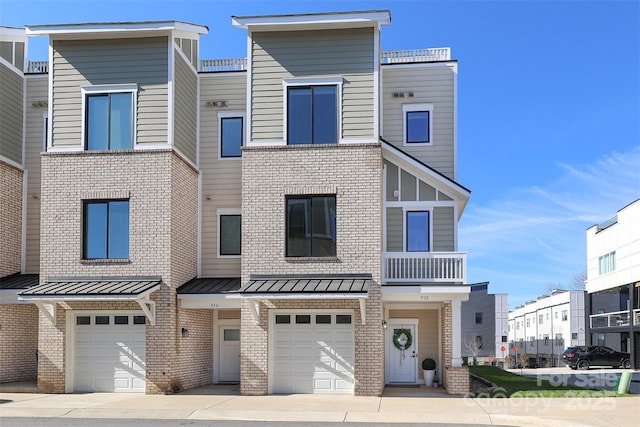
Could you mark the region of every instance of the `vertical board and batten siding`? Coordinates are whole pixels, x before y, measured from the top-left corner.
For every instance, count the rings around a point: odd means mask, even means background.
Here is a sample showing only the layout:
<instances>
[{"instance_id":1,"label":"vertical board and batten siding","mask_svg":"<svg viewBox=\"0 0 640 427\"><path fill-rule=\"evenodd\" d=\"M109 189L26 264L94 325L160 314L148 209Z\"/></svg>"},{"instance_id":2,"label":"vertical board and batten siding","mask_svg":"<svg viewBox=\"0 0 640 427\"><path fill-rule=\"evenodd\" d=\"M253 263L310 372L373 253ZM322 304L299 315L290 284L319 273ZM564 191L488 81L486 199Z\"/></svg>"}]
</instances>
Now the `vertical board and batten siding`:
<instances>
[{"instance_id":1,"label":"vertical board and batten siding","mask_svg":"<svg viewBox=\"0 0 640 427\"><path fill-rule=\"evenodd\" d=\"M175 72L174 77L175 81L174 104L174 147L195 164L197 153L197 102L198 80L197 73L188 65L176 49L175 56Z\"/></svg>"},{"instance_id":2,"label":"vertical board and batten siding","mask_svg":"<svg viewBox=\"0 0 640 427\"><path fill-rule=\"evenodd\" d=\"M0 102L0 155L5 157L18 164L22 164L23 117L23 101L24 97L23 88L23 76L17 73L5 64L0 63L0 91L2 95L2 102Z\"/></svg>"},{"instance_id":3,"label":"vertical board and batten siding","mask_svg":"<svg viewBox=\"0 0 640 427\"><path fill-rule=\"evenodd\" d=\"M218 228L217 223L217 208L241 209L241 159L218 160L218 112L246 112L246 91L247 73L243 72L207 73L200 73L200 167L202 180L201 269L202 277L240 277L240 258L218 258L217 253ZM220 100L227 100L227 107L207 107L207 101Z\"/></svg>"},{"instance_id":4,"label":"vertical board and batten siding","mask_svg":"<svg viewBox=\"0 0 640 427\"><path fill-rule=\"evenodd\" d=\"M374 33L372 28L312 31L264 32L252 32L251 58L252 62L252 119L251 140L256 141L280 141L287 138L283 129L283 80L291 78L304 78L343 77L342 106L342 138L373 138L374 108Z\"/></svg>"},{"instance_id":5,"label":"vertical board and batten siding","mask_svg":"<svg viewBox=\"0 0 640 427\"><path fill-rule=\"evenodd\" d=\"M403 241L403 223L404 221L402 208L398 207L393 207L391 208L387 208L387 214L386 223L387 243L386 252L404 252Z\"/></svg>"},{"instance_id":6,"label":"vertical board and batten siding","mask_svg":"<svg viewBox=\"0 0 640 427\"><path fill-rule=\"evenodd\" d=\"M432 223L433 227L433 251L440 252L449 252L455 250L454 233L455 222L454 215L454 207L435 207L433 210L433 219Z\"/></svg>"},{"instance_id":7,"label":"vertical board and batten siding","mask_svg":"<svg viewBox=\"0 0 640 427\"><path fill-rule=\"evenodd\" d=\"M25 167L27 174L26 221L26 241L25 264L25 274L39 274L40 246L40 211L41 189L41 154L44 150L45 132L45 116L47 112L47 108L31 106L35 102L39 102L48 99L48 74L25 76L26 84L25 135Z\"/></svg>"},{"instance_id":8,"label":"vertical board and batten siding","mask_svg":"<svg viewBox=\"0 0 640 427\"><path fill-rule=\"evenodd\" d=\"M137 117L137 143L141 145L146 144L167 144L168 92L168 37L156 37L154 38L98 40L54 40L53 45L53 96L53 143L55 147L76 147L83 146L81 131L82 118L82 97L81 88L96 85L138 84Z\"/></svg>"},{"instance_id":9,"label":"vertical board and batten siding","mask_svg":"<svg viewBox=\"0 0 640 427\"><path fill-rule=\"evenodd\" d=\"M404 151L452 179L455 175L454 142L454 84L455 74L449 63L443 63L440 67L429 63L424 66L417 65L410 67L388 65L382 66L382 85L383 89L381 97L383 104L383 138ZM432 137L433 146L403 146L403 115L402 108L403 104L433 104ZM397 93L413 93L413 98L394 98L392 94Z\"/></svg>"}]
</instances>

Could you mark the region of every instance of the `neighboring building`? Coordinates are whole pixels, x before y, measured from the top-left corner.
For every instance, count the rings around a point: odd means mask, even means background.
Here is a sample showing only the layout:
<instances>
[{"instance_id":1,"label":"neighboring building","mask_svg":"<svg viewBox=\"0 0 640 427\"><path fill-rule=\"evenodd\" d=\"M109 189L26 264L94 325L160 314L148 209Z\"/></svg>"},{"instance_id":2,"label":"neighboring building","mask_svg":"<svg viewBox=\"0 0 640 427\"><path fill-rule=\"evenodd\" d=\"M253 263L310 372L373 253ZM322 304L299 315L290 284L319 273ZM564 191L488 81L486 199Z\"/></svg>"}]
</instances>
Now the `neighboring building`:
<instances>
[{"instance_id":1,"label":"neighboring building","mask_svg":"<svg viewBox=\"0 0 640 427\"><path fill-rule=\"evenodd\" d=\"M561 354L567 347L585 344L588 331L586 323L585 304L585 291L577 291L555 290L549 295L543 295L534 300L517 307L509 313L509 353L512 357L516 355L515 347L519 358L522 354L527 357L526 365L539 367L562 366Z\"/></svg>"},{"instance_id":2,"label":"neighboring building","mask_svg":"<svg viewBox=\"0 0 640 427\"><path fill-rule=\"evenodd\" d=\"M589 228L586 233L587 255L587 274L586 289L588 293L588 308L591 335L589 343L593 345L604 345L616 350L631 353L631 359L634 369L640 369L640 199L638 199L618 211L617 215L607 221Z\"/></svg>"},{"instance_id":3,"label":"neighboring building","mask_svg":"<svg viewBox=\"0 0 640 427\"><path fill-rule=\"evenodd\" d=\"M501 351L502 346L507 348L508 330L508 294L488 294L488 282L472 284L469 300L462 303L462 353L467 359L469 364L473 363L474 352L476 352L477 363L486 363L491 356L499 360L506 356L507 351Z\"/></svg>"},{"instance_id":4,"label":"neighboring building","mask_svg":"<svg viewBox=\"0 0 640 427\"><path fill-rule=\"evenodd\" d=\"M469 374L461 359L461 306L471 291L466 283L466 254L458 250L458 224L471 192L457 182L457 63L446 48L405 51L381 51L380 28L391 23L388 10L321 14L233 17L233 25L248 30L248 58L200 60L199 45L207 27L175 21L28 26L26 36L49 36L49 61L26 62L25 32L6 28L0 58L2 125L1 157L3 201L2 230L12 237L2 253L2 317L3 341L2 381L37 378L40 392L103 391L169 393L211 383L239 382L242 394L295 393L338 393L380 396L385 384L422 384L421 359L432 356L448 393L468 392ZM13 366L26 365L20 376Z\"/></svg>"}]
</instances>

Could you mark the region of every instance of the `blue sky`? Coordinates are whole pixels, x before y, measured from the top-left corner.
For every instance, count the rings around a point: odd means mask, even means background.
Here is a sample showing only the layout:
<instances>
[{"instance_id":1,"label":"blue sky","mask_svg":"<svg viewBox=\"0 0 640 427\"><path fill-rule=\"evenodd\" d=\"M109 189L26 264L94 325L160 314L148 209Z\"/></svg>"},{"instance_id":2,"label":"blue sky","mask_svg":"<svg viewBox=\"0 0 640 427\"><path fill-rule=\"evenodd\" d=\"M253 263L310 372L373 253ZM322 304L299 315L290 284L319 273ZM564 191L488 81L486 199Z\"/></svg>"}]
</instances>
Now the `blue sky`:
<instances>
[{"instance_id":1,"label":"blue sky","mask_svg":"<svg viewBox=\"0 0 640 427\"><path fill-rule=\"evenodd\" d=\"M459 63L458 128L458 180L473 192L460 224L458 249L468 252L469 282L490 281L490 292L509 293L511 307L547 292L550 287L568 287L574 274L585 270L585 228L610 218L622 207L640 197L640 1L632 1L378 1L140 1L60 1L0 0L0 25L19 27L30 24L154 20L180 20L209 26L210 32L201 42L201 59L246 56L245 31L232 27L230 15L249 15L383 9L390 9L393 23L382 31L382 48L388 50L448 46ZM36 41L28 57L33 60L46 60L46 41Z\"/></svg>"}]
</instances>

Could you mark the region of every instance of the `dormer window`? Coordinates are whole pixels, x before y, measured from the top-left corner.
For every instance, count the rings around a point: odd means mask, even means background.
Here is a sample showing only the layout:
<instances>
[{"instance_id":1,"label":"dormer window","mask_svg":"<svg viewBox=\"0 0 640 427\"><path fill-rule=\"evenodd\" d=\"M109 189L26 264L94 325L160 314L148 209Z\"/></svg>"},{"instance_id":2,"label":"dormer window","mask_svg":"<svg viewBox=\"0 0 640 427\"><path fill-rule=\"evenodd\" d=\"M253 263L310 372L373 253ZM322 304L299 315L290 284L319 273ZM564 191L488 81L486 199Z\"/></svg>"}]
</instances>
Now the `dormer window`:
<instances>
[{"instance_id":1,"label":"dormer window","mask_svg":"<svg viewBox=\"0 0 640 427\"><path fill-rule=\"evenodd\" d=\"M98 87L84 88L84 144L86 150L127 150L133 148L135 136L135 97L136 89L131 86L110 88Z\"/></svg>"}]
</instances>

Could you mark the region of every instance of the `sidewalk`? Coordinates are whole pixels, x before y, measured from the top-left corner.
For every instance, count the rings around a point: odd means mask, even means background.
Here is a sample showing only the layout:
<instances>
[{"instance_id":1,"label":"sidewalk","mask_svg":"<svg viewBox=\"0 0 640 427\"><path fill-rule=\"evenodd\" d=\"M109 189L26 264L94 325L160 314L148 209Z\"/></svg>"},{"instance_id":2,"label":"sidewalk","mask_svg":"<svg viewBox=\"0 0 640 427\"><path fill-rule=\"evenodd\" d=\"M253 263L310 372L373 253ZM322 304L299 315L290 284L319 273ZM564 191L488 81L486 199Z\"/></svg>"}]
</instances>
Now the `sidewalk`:
<instances>
[{"instance_id":1,"label":"sidewalk","mask_svg":"<svg viewBox=\"0 0 640 427\"><path fill-rule=\"evenodd\" d=\"M569 427L576 426L638 426L638 412L640 397L556 399L544 398L479 399L448 396L440 389L426 389L386 388L383 397L365 397L330 395L295 395L239 396L237 386L206 386L173 395L154 395L111 393L97 393L53 395L29 393L0 393L0 417L121 418L146 419L183 419L293 421L386 423L454 423L476 425L500 424L504 425Z\"/></svg>"}]
</instances>

